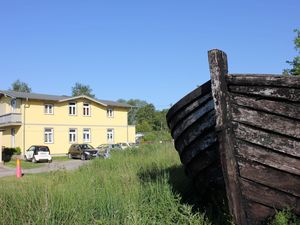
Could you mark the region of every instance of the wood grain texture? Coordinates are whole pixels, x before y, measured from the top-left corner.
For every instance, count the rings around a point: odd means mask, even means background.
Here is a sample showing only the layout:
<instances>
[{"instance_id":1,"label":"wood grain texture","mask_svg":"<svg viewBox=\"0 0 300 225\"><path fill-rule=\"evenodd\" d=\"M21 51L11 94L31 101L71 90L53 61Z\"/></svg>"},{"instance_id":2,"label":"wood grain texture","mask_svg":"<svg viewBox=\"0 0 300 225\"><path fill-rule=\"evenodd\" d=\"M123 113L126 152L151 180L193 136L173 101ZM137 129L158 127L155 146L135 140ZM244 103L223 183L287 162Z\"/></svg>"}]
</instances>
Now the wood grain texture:
<instances>
[{"instance_id":1,"label":"wood grain texture","mask_svg":"<svg viewBox=\"0 0 300 225\"><path fill-rule=\"evenodd\" d=\"M242 179L241 182L242 189L242 193L245 199L250 200L254 202L269 206L270 208L277 209L281 210L287 208L293 209L295 213L300 213L298 205L298 198L292 195L289 195L275 189L270 188L266 186L244 179Z\"/></svg>"},{"instance_id":2,"label":"wood grain texture","mask_svg":"<svg viewBox=\"0 0 300 225\"><path fill-rule=\"evenodd\" d=\"M299 157L300 159L300 141L284 136L276 134L269 132L263 131L258 128L253 127L245 125L246 124L237 123L233 123L234 130L236 138L242 140L271 149L275 151L281 152L291 156Z\"/></svg>"},{"instance_id":3,"label":"wood grain texture","mask_svg":"<svg viewBox=\"0 0 300 225\"><path fill-rule=\"evenodd\" d=\"M231 121L231 116L230 112L231 110L230 99L228 94L227 85L225 77L228 73L227 57L224 52L217 50L210 50L208 55L211 79L212 93L215 105L216 116L216 128L219 144L219 151L223 174L226 188L229 207L232 215L236 224L242 225L247 224L245 213L242 203L241 193L237 170L237 163L234 154L234 134L230 125Z\"/></svg>"},{"instance_id":4,"label":"wood grain texture","mask_svg":"<svg viewBox=\"0 0 300 225\"><path fill-rule=\"evenodd\" d=\"M187 106L185 105L189 105L190 104L198 98L205 95L210 92L211 92L211 81L207 81L207 82L200 86L190 93L185 96L181 99L173 106L170 108L166 116L168 123L172 118L176 114L181 110Z\"/></svg>"},{"instance_id":5,"label":"wood grain texture","mask_svg":"<svg viewBox=\"0 0 300 225\"><path fill-rule=\"evenodd\" d=\"M300 138L300 122L298 122L294 120L283 117L262 112L257 111L255 110L242 107L239 107L235 105L232 106L232 111L233 119L234 121L247 124L277 133L285 135L288 135L295 138Z\"/></svg>"},{"instance_id":6,"label":"wood grain texture","mask_svg":"<svg viewBox=\"0 0 300 225\"><path fill-rule=\"evenodd\" d=\"M283 172L279 170L264 166L260 164L253 162L248 162L240 160L238 163L239 164L239 168L240 176L242 177L250 180L257 183L262 184L271 188L279 190L291 194L295 196L300 197L300 180L299 176L298 176Z\"/></svg>"},{"instance_id":7,"label":"wood grain texture","mask_svg":"<svg viewBox=\"0 0 300 225\"><path fill-rule=\"evenodd\" d=\"M242 157L245 159L261 163L261 164L286 172L300 176L300 159L294 158L287 155L281 154L271 150L269 150L265 148L257 146L247 142L241 141L237 141L236 146L237 151L240 157Z\"/></svg>"},{"instance_id":8,"label":"wood grain texture","mask_svg":"<svg viewBox=\"0 0 300 225\"><path fill-rule=\"evenodd\" d=\"M182 120L172 131L172 136L175 140L176 139L188 128L194 123L196 122L202 117L209 112L213 110L214 110L214 103L211 99L211 101L207 101L204 105L196 110L191 114Z\"/></svg>"},{"instance_id":9,"label":"wood grain texture","mask_svg":"<svg viewBox=\"0 0 300 225\"><path fill-rule=\"evenodd\" d=\"M263 111L272 113L287 117L300 120L300 103L290 103L277 101L273 100L273 101L269 100L242 95L238 95L233 93L231 93L231 99L233 104L238 104L236 105L248 107L259 111Z\"/></svg>"},{"instance_id":10,"label":"wood grain texture","mask_svg":"<svg viewBox=\"0 0 300 225\"><path fill-rule=\"evenodd\" d=\"M286 87L290 88L291 87L296 88L300 88L300 77L294 76L285 76L266 74L268 75L262 74L231 74L226 77L226 79L229 85L233 85L252 86L265 86L282 87Z\"/></svg>"},{"instance_id":11,"label":"wood grain texture","mask_svg":"<svg viewBox=\"0 0 300 225\"><path fill-rule=\"evenodd\" d=\"M178 123L189 115L193 113L196 109L200 107L205 103L210 100L212 100L212 96L211 92L199 98L189 104L181 110L179 110L177 114L173 116L171 120L167 121L169 122L168 125L171 130L175 129L174 128L177 124Z\"/></svg>"},{"instance_id":12,"label":"wood grain texture","mask_svg":"<svg viewBox=\"0 0 300 225\"><path fill-rule=\"evenodd\" d=\"M229 86L228 88L230 92L246 94L260 97L265 98L273 98L285 100L295 102L299 102L300 100L300 89L289 88L287 87L280 88L276 87L270 87L250 86Z\"/></svg>"}]
</instances>

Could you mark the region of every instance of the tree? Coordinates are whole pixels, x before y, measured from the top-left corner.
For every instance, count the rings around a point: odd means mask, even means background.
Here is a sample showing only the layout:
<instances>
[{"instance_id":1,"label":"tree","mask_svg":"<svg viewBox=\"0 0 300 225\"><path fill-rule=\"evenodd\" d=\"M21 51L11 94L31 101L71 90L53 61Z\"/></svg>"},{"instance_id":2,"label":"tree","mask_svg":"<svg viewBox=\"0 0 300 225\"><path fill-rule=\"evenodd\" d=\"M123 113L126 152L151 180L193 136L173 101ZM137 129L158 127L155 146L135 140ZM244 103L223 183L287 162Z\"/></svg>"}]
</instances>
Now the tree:
<instances>
[{"instance_id":1,"label":"tree","mask_svg":"<svg viewBox=\"0 0 300 225\"><path fill-rule=\"evenodd\" d=\"M11 88L9 90L20 92L24 92L29 93L31 92L31 88L29 87L27 83L23 82L22 83L19 79L15 81L11 84Z\"/></svg>"},{"instance_id":2,"label":"tree","mask_svg":"<svg viewBox=\"0 0 300 225\"><path fill-rule=\"evenodd\" d=\"M291 61L285 61L293 68L289 69L285 69L283 72L284 75L300 75L300 30L296 29L294 31L296 34L296 36L294 40L295 48L295 49L299 54L299 56L297 56Z\"/></svg>"},{"instance_id":3,"label":"tree","mask_svg":"<svg viewBox=\"0 0 300 225\"><path fill-rule=\"evenodd\" d=\"M139 109L139 108L143 107L148 104L146 101L137 99L131 99L127 101L123 99L119 99L118 102L122 103L126 103L133 106L128 113L128 124L131 125L135 125L137 124L136 115Z\"/></svg>"},{"instance_id":4,"label":"tree","mask_svg":"<svg viewBox=\"0 0 300 225\"><path fill-rule=\"evenodd\" d=\"M72 87L72 96L77 96L84 95L94 98L95 96L96 95L92 94L92 90L89 85L85 85L77 82L76 81L75 86Z\"/></svg>"}]
</instances>

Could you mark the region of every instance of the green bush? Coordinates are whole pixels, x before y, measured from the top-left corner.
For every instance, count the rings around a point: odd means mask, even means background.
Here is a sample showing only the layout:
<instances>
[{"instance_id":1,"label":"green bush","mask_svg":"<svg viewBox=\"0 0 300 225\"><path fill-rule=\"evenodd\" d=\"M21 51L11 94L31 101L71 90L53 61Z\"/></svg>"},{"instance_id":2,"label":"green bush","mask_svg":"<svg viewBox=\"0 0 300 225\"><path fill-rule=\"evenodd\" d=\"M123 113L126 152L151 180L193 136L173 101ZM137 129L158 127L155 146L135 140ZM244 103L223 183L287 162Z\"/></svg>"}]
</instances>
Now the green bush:
<instances>
[{"instance_id":1,"label":"green bush","mask_svg":"<svg viewBox=\"0 0 300 225\"><path fill-rule=\"evenodd\" d=\"M284 209L286 210L278 211L276 214L274 218L269 224L270 225L299 225L300 223L300 219L295 216L289 209Z\"/></svg>"}]
</instances>

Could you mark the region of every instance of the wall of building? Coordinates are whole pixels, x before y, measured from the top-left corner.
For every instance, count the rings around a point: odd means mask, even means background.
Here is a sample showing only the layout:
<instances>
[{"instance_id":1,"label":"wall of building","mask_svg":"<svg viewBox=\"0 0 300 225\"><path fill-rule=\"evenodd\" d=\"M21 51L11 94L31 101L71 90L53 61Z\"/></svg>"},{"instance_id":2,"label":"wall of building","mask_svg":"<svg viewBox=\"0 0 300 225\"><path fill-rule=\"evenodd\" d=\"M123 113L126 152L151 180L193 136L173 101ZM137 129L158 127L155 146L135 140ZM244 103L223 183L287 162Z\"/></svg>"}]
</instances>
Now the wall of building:
<instances>
[{"instance_id":1,"label":"wall of building","mask_svg":"<svg viewBox=\"0 0 300 225\"><path fill-rule=\"evenodd\" d=\"M74 127L77 131L77 143L83 143L83 129L86 128L90 129L91 138L89 143L95 147L101 144L108 143L107 136L107 129L113 129L114 133L114 138L113 143L124 142L135 142L135 126L127 126L127 119L128 109L116 107L114 109L114 114L112 118L107 117L107 108L96 103L83 100L76 100L77 106L77 115L73 116L69 115L69 102L64 102L60 103L43 101L30 101L26 103L25 108L22 110L23 114L23 121L25 121L25 149L28 149L32 145L47 145L53 154L66 154L71 143L69 141L69 129ZM54 140L52 144L46 144L44 141L44 132L45 128L53 128ZM91 106L91 116L83 116L83 103L89 102ZM54 114L49 115L44 113L44 104L54 104ZM19 136L20 140L22 140L22 136Z\"/></svg>"}]
</instances>

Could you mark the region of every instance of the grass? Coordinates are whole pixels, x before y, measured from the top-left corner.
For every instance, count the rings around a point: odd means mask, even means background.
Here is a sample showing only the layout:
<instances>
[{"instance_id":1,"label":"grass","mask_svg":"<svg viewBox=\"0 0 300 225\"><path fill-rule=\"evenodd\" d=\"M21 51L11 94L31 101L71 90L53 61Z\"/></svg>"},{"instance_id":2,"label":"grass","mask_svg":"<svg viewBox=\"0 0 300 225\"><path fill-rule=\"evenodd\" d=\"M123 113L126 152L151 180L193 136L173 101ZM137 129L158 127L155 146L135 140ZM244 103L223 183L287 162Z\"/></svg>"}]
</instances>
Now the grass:
<instances>
[{"instance_id":1,"label":"grass","mask_svg":"<svg viewBox=\"0 0 300 225\"><path fill-rule=\"evenodd\" d=\"M0 179L0 189L1 221L5 221L5 224L123 224L201 224L205 225L210 223L203 213L193 210L192 206L183 203L179 192L173 187L182 188L189 182L172 184L172 171L183 173L178 157L172 146L163 144L159 146L155 145L146 145L137 149L125 151L112 152L112 157L108 159L94 159L87 165L73 172L63 171L57 171L44 174L30 175L17 180L11 177Z\"/></svg>"},{"instance_id":2,"label":"grass","mask_svg":"<svg viewBox=\"0 0 300 225\"><path fill-rule=\"evenodd\" d=\"M180 163L176 152L171 144L162 144L158 145L144 145L136 149L111 152L112 157L108 159L97 158L75 171L70 172L65 170L33 175L30 174L20 179L13 177L0 178L0 221L7 225L14 224L29 224L33 225L56 224L65 225L69 224L114 225L174 224L204 225L215 224L231 224L224 200L224 193L218 193L214 191L210 194L201 197L196 195L191 182L184 174L184 170ZM278 216L277 221L284 221L283 216ZM274 223L271 225L282 225L286 223Z\"/></svg>"},{"instance_id":3,"label":"grass","mask_svg":"<svg viewBox=\"0 0 300 225\"><path fill-rule=\"evenodd\" d=\"M45 163L33 163L28 161L22 160L21 161L21 165L22 169L29 169L38 168L43 166L47 164ZM6 163L4 165L10 168L16 168L16 159L12 159L8 162L4 162Z\"/></svg>"}]
</instances>

